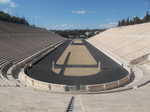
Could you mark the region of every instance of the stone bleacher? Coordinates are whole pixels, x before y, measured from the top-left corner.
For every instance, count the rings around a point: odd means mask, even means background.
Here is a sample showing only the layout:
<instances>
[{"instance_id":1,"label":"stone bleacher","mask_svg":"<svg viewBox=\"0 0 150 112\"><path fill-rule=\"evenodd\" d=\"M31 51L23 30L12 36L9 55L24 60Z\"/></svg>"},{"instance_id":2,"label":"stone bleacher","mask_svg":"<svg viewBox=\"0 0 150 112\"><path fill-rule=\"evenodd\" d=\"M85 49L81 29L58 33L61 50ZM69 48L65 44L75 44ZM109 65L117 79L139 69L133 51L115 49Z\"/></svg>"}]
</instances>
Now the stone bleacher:
<instances>
[{"instance_id":1,"label":"stone bleacher","mask_svg":"<svg viewBox=\"0 0 150 112\"><path fill-rule=\"evenodd\" d=\"M96 47L98 48L102 48L106 49L123 59L129 62L142 56L149 53L150 51L150 37L149 39L150 33L150 23L144 23L146 24L135 25L123 27L113 28L106 31L94 37L87 40Z\"/></svg>"},{"instance_id":2,"label":"stone bleacher","mask_svg":"<svg viewBox=\"0 0 150 112\"><path fill-rule=\"evenodd\" d=\"M107 54L109 57L113 59L114 58L123 64L132 64L133 67L132 67L135 74L135 78L133 82L127 86L138 87L142 86L140 85L148 84L146 83L150 81L150 74L149 76L150 68L149 60L150 46L150 37L149 39L150 33L150 23L146 23L144 24L134 25L122 27L113 28L109 29L106 31L87 40L90 43ZM138 63L134 64L136 67L133 66L133 61Z\"/></svg>"},{"instance_id":3,"label":"stone bleacher","mask_svg":"<svg viewBox=\"0 0 150 112\"><path fill-rule=\"evenodd\" d=\"M0 21L0 57L0 63L3 59L2 56L7 57L11 57L13 61L14 60L18 62L19 60L27 57L46 47L59 41L63 40L65 39L51 32L44 29L36 28L26 27L28 26L14 24ZM5 60L7 61L11 60L9 58Z\"/></svg>"},{"instance_id":4,"label":"stone bleacher","mask_svg":"<svg viewBox=\"0 0 150 112\"><path fill-rule=\"evenodd\" d=\"M11 79L11 81L6 78L2 71L3 66L4 66L9 62L13 61L14 64L28 57L49 46L65 39L60 36L49 31L41 28L33 28L28 26L16 24L5 22L0 21L0 80L0 86L9 86L7 87L14 85L12 86L18 85L15 79L13 82L12 79L13 78L8 77ZM4 70L4 72L8 72L6 71ZM14 82L16 83L13 83Z\"/></svg>"}]
</instances>

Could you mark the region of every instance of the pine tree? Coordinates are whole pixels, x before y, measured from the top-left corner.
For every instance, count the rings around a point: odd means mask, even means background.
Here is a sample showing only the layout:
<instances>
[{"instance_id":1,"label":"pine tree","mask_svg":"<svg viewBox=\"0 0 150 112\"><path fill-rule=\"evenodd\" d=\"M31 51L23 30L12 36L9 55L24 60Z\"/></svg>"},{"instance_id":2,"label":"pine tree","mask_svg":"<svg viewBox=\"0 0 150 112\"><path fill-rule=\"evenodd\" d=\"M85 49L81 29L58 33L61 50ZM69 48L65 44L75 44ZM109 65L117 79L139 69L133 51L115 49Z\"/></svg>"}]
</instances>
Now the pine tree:
<instances>
[{"instance_id":1,"label":"pine tree","mask_svg":"<svg viewBox=\"0 0 150 112\"><path fill-rule=\"evenodd\" d=\"M119 21L118 24L118 26L121 26L121 21Z\"/></svg>"},{"instance_id":2,"label":"pine tree","mask_svg":"<svg viewBox=\"0 0 150 112\"><path fill-rule=\"evenodd\" d=\"M130 25L130 21L129 16L126 21L126 25Z\"/></svg>"},{"instance_id":3,"label":"pine tree","mask_svg":"<svg viewBox=\"0 0 150 112\"><path fill-rule=\"evenodd\" d=\"M143 17L142 19L137 16L134 17L130 19L129 17L126 19L122 19L122 20L118 22L118 26L125 26L130 25L139 24L143 23L150 22L150 14L147 10L145 17L144 15L144 19Z\"/></svg>"},{"instance_id":4,"label":"pine tree","mask_svg":"<svg viewBox=\"0 0 150 112\"><path fill-rule=\"evenodd\" d=\"M143 19L144 24L146 22L150 22L150 15L148 11L147 10L146 15Z\"/></svg>"}]
</instances>

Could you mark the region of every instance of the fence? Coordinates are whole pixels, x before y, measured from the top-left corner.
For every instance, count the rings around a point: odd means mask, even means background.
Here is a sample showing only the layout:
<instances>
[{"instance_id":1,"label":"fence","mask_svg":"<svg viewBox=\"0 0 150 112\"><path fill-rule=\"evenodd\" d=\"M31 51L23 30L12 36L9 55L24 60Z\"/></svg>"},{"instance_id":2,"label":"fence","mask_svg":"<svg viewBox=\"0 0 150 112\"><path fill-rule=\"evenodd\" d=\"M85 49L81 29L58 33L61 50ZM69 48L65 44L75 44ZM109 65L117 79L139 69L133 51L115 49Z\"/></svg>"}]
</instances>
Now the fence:
<instances>
[{"instance_id":1,"label":"fence","mask_svg":"<svg viewBox=\"0 0 150 112\"><path fill-rule=\"evenodd\" d=\"M22 69L19 75L19 79L24 82L27 86L32 87L36 89L44 90L48 91L59 92L73 92L77 91L82 92L93 92L104 91L116 88L121 87L127 84L133 80L133 72L130 73L130 74L123 78L119 80L107 83L102 84L88 85L77 85L73 86L58 84L56 84L44 82L37 80L34 79L30 77L25 74L24 69Z\"/></svg>"}]
</instances>

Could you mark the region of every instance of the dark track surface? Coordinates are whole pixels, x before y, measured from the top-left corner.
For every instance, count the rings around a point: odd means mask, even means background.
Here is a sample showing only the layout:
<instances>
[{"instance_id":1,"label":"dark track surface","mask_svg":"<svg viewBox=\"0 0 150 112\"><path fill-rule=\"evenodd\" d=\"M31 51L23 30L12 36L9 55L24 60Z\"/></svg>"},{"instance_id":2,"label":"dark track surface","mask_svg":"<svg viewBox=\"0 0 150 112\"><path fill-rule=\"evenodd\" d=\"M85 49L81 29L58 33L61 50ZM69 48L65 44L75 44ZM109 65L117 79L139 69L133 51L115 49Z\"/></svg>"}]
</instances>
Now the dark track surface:
<instances>
[{"instance_id":1,"label":"dark track surface","mask_svg":"<svg viewBox=\"0 0 150 112\"><path fill-rule=\"evenodd\" d=\"M56 61L61 55L70 42L69 40L59 47L54 51L50 53L32 67L33 68L27 69L27 74L31 77L38 80L51 83L59 84L76 85L85 85L96 84L100 84L115 81L120 79L124 77L128 74L128 72L118 64L111 59L100 51L90 44L88 42L84 41L84 44L88 49L95 59L96 61L100 61L101 63L102 71L99 73L91 76L79 77L70 77L58 74L53 73L51 69L52 67L52 62L54 59L56 63Z\"/></svg>"}]
</instances>

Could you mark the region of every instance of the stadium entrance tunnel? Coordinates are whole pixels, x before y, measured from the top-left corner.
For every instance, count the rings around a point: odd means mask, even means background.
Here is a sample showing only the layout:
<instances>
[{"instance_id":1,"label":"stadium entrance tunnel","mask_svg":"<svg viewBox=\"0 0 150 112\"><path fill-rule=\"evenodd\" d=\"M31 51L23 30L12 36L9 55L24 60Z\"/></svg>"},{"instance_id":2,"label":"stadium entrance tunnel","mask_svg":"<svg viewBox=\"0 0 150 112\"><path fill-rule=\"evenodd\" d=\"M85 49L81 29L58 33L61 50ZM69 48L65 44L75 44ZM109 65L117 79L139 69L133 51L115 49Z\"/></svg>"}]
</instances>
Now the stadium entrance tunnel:
<instances>
[{"instance_id":1,"label":"stadium entrance tunnel","mask_svg":"<svg viewBox=\"0 0 150 112\"><path fill-rule=\"evenodd\" d=\"M83 40L67 40L56 49L51 52L36 63L31 66L33 67L27 67L25 68L25 72L26 76L21 78L27 81L27 79L30 79L30 85L36 86L37 89L39 87L37 87L41 81L43 85L44 81L48 87L47 88L51 90L55 85L57 89L58 88L64 89L64 91L75 91L77 90L98 91L116 88L125 85L131 81L131 75L127 69L118 64L110 58L90 44L87 41ZM34 83L39 83L37 84Z\"/></svg>"}]
</instances>

